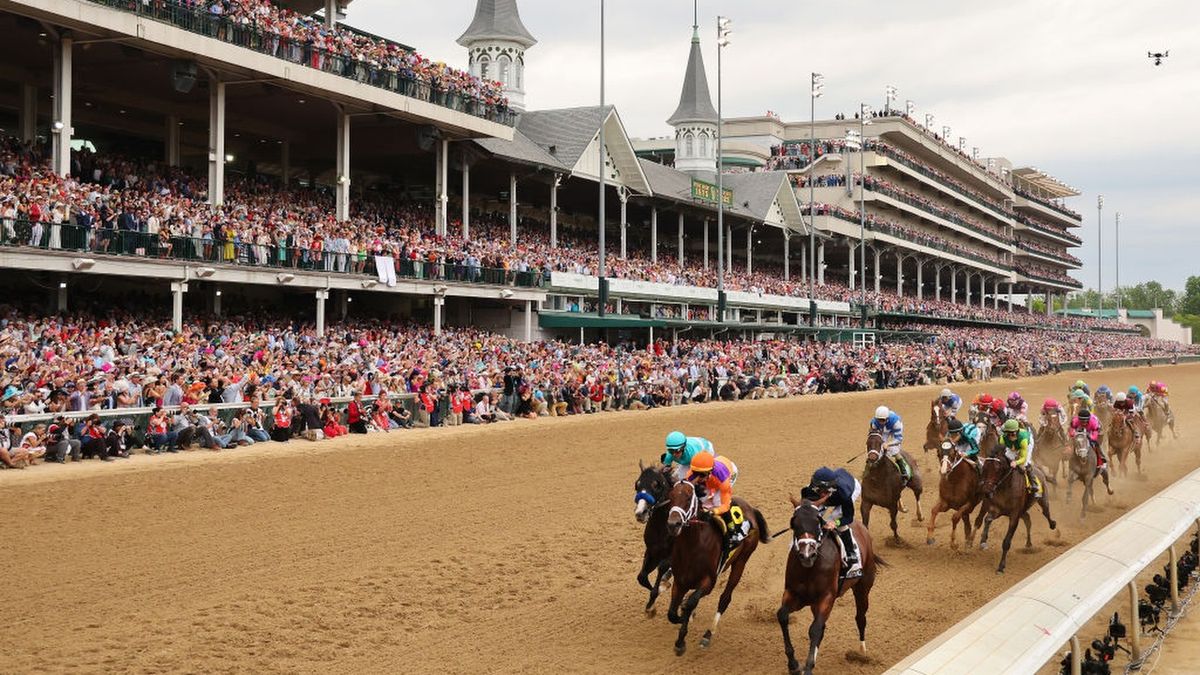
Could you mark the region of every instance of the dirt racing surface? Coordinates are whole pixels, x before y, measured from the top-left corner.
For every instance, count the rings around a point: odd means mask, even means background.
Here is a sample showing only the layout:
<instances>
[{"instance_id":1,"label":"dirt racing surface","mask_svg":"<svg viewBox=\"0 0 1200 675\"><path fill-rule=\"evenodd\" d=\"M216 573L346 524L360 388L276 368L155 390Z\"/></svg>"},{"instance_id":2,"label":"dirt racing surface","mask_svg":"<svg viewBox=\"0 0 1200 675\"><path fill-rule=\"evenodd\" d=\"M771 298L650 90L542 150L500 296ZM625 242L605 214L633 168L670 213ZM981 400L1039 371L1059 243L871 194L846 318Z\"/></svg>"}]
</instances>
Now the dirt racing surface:
<instances>
[{"instance_id":1,"label":"dirt racing surface","mask_svg":"<svg viewBox=\"0 0 1200 675\"><path fill-rule=\"evenodd\" d=\"M642 556L641 529L632 516L637 462L659 456L665 434L674 428L708 438L741 469L735 492L763 510L772 532L787 526L788 500L820 464L836 466L861 451L870 414L879 403L897 408L907 422L908 442L928 482L925 511L936 501L936 467L920 448L935 387L884 392L689 407L504 424L487 427L396 432L314 444L302 441L226 451L0 472L8 517L0 524L8 578L0 593L7 640L0 652L0 672L253 672L574 673L786 672L776 617L789 537L758 548L708 651L697 646L715 611L716 593L700 602L682 658L671 651L677 629L666 621L666 596L652 621L641 612L647 595L633 580ZM1114 478L1115 495L1079 524L1077 500L1065 507L1062 492L1051 502L1062 534L1050 533L1042 517L1034 516L1034 551L1014 547L1005 577L994 575L1002 529L993 528L993 550L952 552L947 546L950 517L940 517L936 546L926 546L924 526L914 528L911 496L900 528L907 545L884 544L887 518L876 511L871 530L890 567L882 571L870 600L867 660L846 656L857 648L851 597L839 601L826 634L817 671L829 673L878 673L1047 561L1200 462L1197 443L1186 438L1200 412L1200 366L1091 372L1090 385L1126 386L1160 378L1169 384L1182 438L1148 453L1145 479ZM1020 389L1034 405L1048 395L1063 400L1075 374L989 385L993 395ZM809 613L800 611L791 619L798 652L805 652ZM983 387L965 386L956 391L968 400Z\"/></svg>"}]
</instances>

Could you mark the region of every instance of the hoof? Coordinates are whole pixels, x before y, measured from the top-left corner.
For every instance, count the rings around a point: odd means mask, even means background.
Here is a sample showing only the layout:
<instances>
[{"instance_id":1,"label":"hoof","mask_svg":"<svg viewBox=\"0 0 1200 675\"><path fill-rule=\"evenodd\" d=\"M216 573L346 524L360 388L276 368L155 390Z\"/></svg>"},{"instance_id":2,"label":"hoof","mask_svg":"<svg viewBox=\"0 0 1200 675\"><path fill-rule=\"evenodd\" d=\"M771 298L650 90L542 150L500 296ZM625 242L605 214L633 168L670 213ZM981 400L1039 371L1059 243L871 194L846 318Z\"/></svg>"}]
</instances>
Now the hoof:
<instances>
[{"instance_id":1,"label":"hoof","mask_svg":"<svg viewBox=\"0 0 1200 675\"><path fill-rule=\"evenodd\" d=\"M988 548L988 542L982 542L978 545L980 550L985 550L985 552Z\"/></svg>"},{"instance_id":2,"label":"hoof","mask_svg":"<svg viewBox=\"0 0 1200 675\"><path fill-rule=\"evenodd\" d=\"M932 537L928 537L926 541L926 544L931 546L935 544L935 539Z\"/></svg>"},{"instance_id":3,"label":"hoof","mask_svg":"<svg viewBox=\"0 0 1200 675\"><path fill-rule=\"evenodd\" d=\"M1049 522L1049 526L1051 530L1055 530L1057 525L1055 520L1050 520Z\"/></svg>"},{"instance_id":4,"label":"hoof","mask_svg":"<svg viewBox=\"0 0 1200 675\"><path fill-rule=\"evenodd\" d=\"M674 652L677 657L684 655L686 649L686 645L678 645L674 647Z\"/></svg>"},{"instance_id":5,"label":"hoof","mask_svg":"<svg viewBox=\"0 0 1200 675\"><path fill-rule=\"evenodd\" d=\"M996 574L998 576L1002 576L1005 574L1005 570L1001 568L1002 569L997 569Z\"/></svg>"},{"instance_id":6,"label":"hoof","mask_svg":"<svg viewBox=\"0 0 1200 675\"><path fill-rule=\"evenodd\" d=\"M649 619L653 619L656 615L657 611L655 607L652 607L645 610L645 616Z\"/></svg>"},{"instance_id":7,"label":"hoof","mask_svg":"<svg viewBox=\"0 0 1200 675\"><path fill-rule=\"evenodd\" d=\"M711 636L707 634L700 640L699 644L701 648L706 649L710 647L711 641Z\"/></svg>"}]
</instances>

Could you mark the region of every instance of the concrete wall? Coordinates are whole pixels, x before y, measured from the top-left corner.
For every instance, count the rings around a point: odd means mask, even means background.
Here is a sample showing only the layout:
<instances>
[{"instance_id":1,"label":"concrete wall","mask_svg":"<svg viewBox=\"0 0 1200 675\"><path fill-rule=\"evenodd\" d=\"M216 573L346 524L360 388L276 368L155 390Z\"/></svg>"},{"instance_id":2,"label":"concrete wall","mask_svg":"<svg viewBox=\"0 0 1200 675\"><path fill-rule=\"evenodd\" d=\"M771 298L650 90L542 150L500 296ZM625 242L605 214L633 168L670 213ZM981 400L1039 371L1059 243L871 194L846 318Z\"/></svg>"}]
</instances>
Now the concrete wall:
<instances>
[{"instance_id":1,"label":"concrete wall","mask_svg":"<svg viewBox=\"0 0 1200 675\"><path fill-rule=\"evenodd\" d=\"M1164 317L1162 309L1155 309L1153 318L1129 318L1127 310L1120 310L1120 322L1143 326L1149 330L1149 337L1157 339L1173 341L1183 344L1192 344L1192 328L1184 326L1170 319Z\"/></svg>"}]
</instances>

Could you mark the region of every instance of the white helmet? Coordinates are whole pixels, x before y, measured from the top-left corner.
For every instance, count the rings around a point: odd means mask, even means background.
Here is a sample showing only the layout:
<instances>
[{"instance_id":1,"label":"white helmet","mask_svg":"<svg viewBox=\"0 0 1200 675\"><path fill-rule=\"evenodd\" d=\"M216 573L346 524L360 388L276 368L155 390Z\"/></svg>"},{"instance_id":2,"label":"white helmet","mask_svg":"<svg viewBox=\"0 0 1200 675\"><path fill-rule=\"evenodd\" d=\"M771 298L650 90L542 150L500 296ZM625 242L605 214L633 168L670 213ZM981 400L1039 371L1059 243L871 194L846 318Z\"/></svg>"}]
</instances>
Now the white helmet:
<instances>
[{"instance_id":1,"label":"white helmet","mask_svg":"<svg viewBox=\"0 0 1200 675\"><path fill-rule=\"evenodd\" d=\"M1127 395L1125 391L1116 392L1115 399L1116 402L1122 402L1127 400Z\"/></svg>"},{"instance_id":2,"label":"white helmet","mask_svg":"<svg viewBox=\"0 0 1200 675\"><path fill-rule=\"evenodd\" d=\"M942 398L949 398L953 396L952 392L949 388L945 388L941 391L940 396Z\"/></svg>"},{"instance_id":3,"label":"white helmet","mask_svg":"<svg viewBox=\"0 0 1200 675\"><path fill-rule=\"evenodd\" d=\"M888 407L884 405L880 405L875 411L874 418L881 420L885 420L890 416L890 411Z\"/></svg>"}]
</instances>

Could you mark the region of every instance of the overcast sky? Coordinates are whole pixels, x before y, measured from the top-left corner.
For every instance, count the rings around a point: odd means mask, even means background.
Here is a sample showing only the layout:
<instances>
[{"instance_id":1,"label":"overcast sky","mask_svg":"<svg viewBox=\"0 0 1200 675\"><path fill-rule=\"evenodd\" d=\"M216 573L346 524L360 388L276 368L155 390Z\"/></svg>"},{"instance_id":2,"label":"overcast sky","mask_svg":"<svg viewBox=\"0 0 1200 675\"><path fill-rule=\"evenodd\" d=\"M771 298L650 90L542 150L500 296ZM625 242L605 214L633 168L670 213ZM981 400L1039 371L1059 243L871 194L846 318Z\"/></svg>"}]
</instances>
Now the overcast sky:
<instances>
[{"instance_id":1,"label":"overcast sky","mask_svg":"<svg viewBox=\"0 0 1200 675\"><path fill-rule=\"evenodd\" d=\"M985 156L1005 156L1019 166L1036 166L1084 192L1068 203L1084 215L1081 279L1088 288L1097 285L1097 194L1104 194L1104 287L1114 284L1114 212L1122 212L1121 278L1124 285L1154 279L1181 289L1187 276L1199 274L1200 146L1196 121L1200 119L1200 2L1191 0L1021 0L989 4L956 0L785 2L781 0L699 0L701 36L713 96L716 92L715 16L727 12L734 20L733 42L723 55L725 116L760 115L771 109L789 121L809 118L808 79L811 70L825 74L825 96L818 101L818 117L853 111L861 100L880 108L885 84L898 87L900 102L914 100L919 120L929 113ZM631 136L665 136L673 132L665 121L677 104L691 36L692 0L607 0L607 101L616 105ZM599 2L595 0L518 0L523 22L540 42L526 53L528 109L592 105L599 101ZM465 68L466 51L454 42L472 20L475 0L445 0L435 3L353 0L346 22L410 45L430 58ZM1155 68L1146 51L1172 50L1163 66Z\"/></svg>"}]
</instances>

